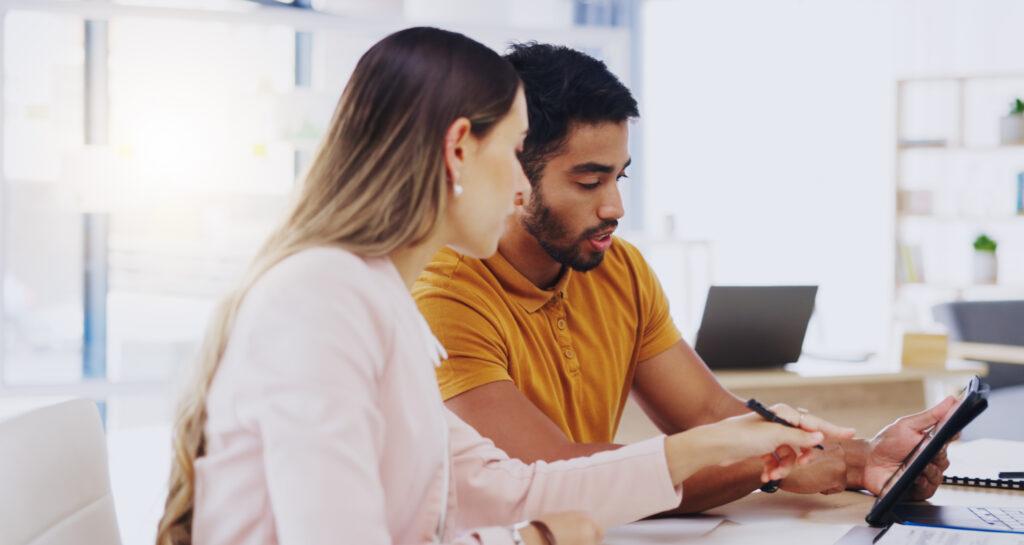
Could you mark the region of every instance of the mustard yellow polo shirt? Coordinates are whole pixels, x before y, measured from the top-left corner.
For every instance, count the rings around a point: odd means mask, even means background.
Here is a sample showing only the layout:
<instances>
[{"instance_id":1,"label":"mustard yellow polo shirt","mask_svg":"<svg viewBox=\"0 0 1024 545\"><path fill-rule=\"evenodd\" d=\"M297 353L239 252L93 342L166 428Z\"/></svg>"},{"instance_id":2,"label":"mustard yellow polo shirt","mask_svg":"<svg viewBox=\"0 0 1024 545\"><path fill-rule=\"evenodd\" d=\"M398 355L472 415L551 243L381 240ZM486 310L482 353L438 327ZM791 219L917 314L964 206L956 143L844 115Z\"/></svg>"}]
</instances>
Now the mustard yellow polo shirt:
<instances>
[{"instance_id":1,"label":"mustard yellow polo shirt","mask_svg":"<svg viewBox=\"0 0 1024 545\"><path fill-rule=\"evenodd\" d=\"M553 290L538 289L499 254L484 260L466 257L446 248L437 254L412 288L417 304L450 356L436 372L444 400L484 384L509 380L575 442L612 442L630 389L637 363L653 357L678 342L681 336L670 316L667 302L658 280L636 248L616 237L601 264L589 272L566 271Z\"/></svg>"}]
</instances>

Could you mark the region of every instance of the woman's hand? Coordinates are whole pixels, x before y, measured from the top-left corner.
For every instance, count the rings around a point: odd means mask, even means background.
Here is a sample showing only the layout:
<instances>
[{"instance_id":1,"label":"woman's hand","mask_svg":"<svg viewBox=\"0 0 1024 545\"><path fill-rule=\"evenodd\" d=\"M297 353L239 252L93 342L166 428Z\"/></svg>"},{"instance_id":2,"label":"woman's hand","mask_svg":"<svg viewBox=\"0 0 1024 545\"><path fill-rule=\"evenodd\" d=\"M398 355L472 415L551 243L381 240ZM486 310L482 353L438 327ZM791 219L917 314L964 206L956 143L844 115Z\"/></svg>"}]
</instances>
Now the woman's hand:
<instances>
[{"instance_id":1,"label":"woman's hand","mask_svg":"<svg viewBox=\"0 0 1024 545\"><path fill-rule=\"evenodd\" d=\"M763 482L784 478L795 465L809 460L812 449L826 439L846 439L853 436L855 430L837 426L812 415L798 411L786 405L779 404L770 407L778 416L798 426L793 428L770 422L755 413L751 413L726 419L715 423L697 427L669 437L666 442L666 449L673 481L677 485L701 468L712 465L730 465L750 458L761 457L764 464L761 478Z\"/></svg>"},{"instance_id":2,"label":"woman's hand","mask_svg":"<svg viewBox=\"0 0 1024 545\"><path fill-rule=\"evenodd\" d=\"M537 519L547 525L557 541L557 545L599 545L603 540L603 530L595 521L585 514L580 512L561 512L542 516ZM549 543L534 526L530 525L522 529L520 533L526 545L555 545Z\"/></svg>"}]
</instances>

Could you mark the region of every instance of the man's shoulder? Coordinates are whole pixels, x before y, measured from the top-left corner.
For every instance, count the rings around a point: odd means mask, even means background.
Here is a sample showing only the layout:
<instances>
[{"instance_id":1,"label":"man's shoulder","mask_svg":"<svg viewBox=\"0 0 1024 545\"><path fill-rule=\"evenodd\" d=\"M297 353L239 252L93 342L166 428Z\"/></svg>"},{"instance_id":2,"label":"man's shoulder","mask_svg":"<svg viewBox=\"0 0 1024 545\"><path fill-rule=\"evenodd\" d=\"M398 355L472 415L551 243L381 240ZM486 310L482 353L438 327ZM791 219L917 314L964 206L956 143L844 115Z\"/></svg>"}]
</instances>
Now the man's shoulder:
<instances>
[{"instance_id":1,"label":"man's shoulder","mask_svg":"<svg viewBox=\"0 0 1024 545\"><path fill-rule=\"evenodd\" d=\"M459 294L469 295L489 286L488 277L490 273L480 259L466 256L450 248L445 247L432 257L430 262L419 276L412 289L412 294L417 300L432 295L443 293L453 295Z\"/></svg>"},{"instance_id":2,"label":"man's shoulder","mask_svg":"<svg viewBox=\"0 0 1024 545\"><path fill-rule=\"evenodd\" d=\"M451 342L452 327L463 331L472 330L478 335L492 336L504 330L503 323L508 320L508 313L500 299L490 295L494 284L493 277L481 260L467 256L445 247L435 255L413 285L412 294L421 313L443 342Z\"/></svg>"}]
</instances>

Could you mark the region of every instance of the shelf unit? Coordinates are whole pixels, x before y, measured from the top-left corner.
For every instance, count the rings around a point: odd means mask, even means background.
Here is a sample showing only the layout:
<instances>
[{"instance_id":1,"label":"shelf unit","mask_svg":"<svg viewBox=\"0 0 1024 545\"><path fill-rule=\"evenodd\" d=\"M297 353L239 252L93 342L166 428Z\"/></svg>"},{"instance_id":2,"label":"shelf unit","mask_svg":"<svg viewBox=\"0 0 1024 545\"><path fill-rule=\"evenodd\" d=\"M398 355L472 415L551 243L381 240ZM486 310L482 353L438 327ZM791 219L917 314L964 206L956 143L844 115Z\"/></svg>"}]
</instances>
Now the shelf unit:
<instances>
[{"instance_id":1,"label":"shelf unit","mask_svg":"<svg viewBox=\"0 0 1024 545\"><path fill-rule=\"evenodd\" d=\"M950 300L1024 299L1024 216L1014 209L1016 173L1024 173L1024 144L999 144L998 113L1014 96L1024 96L1024 73L904 78L896 81L893 195L893 244L895 260L893 281L894 321L899 326L922 326L931 323L931 305ZM970 242L980 233L990 234L999 244L1000 273L995 285L981 285L971 282L973 251Z\"/></svg>"}]
</instances>

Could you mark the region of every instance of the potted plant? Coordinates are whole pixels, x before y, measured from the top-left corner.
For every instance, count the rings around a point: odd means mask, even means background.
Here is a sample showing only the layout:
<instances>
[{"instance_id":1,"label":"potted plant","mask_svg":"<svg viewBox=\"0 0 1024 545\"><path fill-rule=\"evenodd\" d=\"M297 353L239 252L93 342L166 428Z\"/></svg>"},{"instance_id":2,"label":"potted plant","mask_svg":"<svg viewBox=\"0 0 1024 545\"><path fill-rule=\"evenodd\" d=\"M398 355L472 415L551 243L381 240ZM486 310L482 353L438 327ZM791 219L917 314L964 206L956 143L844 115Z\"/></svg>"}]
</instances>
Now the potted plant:
<instances>
[{"instance_id":1,"label":"potted plant","mask_svg":"<svg viewBox=\"0 0 1024 545\"><path fill-rule=\"evenodd\" d=\"M973 261L974 277L975 284L995 284L997 281L997 261L996 252L998 244L985 234L981 234L975 240L973 244L974 248L974 257Z\"/></svg>"},{"instance_id":2,"label":"potted plant","mask_svg":"<svg viewBox=\"0 0 1024 545\"><path fill-rule=\"evenodd\" d=\"M1024 101L1020 98L1016 98L1012 104L1009 113L1001 119L1000 127L1001 131L1000 142L1004 145L1024 144Z\"/></svg>"}]
</instances>

